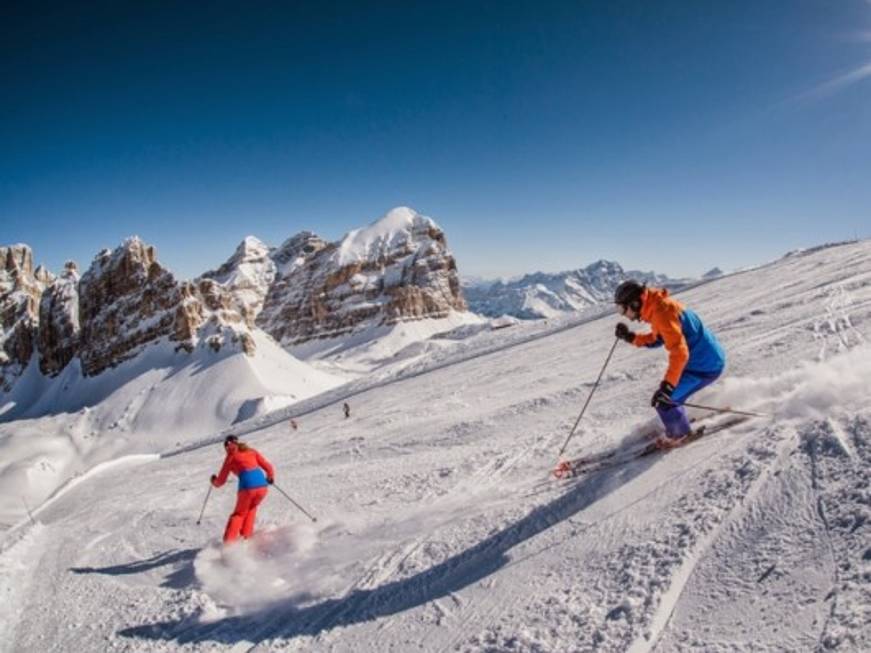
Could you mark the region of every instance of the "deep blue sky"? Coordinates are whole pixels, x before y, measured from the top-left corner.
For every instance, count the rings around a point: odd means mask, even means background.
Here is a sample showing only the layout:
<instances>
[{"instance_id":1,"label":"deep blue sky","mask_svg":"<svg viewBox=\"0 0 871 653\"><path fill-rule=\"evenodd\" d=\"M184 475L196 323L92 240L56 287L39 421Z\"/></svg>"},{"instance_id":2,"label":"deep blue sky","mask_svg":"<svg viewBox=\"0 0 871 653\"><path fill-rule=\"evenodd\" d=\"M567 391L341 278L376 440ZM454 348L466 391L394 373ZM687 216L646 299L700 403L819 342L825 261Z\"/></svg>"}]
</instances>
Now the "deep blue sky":
<instances>
[{"instance_id":1,"label":"deep blue sky","mask_svg":"<svg viewBox=\"0 0 871 653\"><path fill-rule=\"evenodd\" d=\"M274 245L304 228L331 239L374 220L395 205L409 205L442 224L463 274L490 276L574 268L601 257L680 276L762 262L796 247L871 235L871 4L870 0L579 1L571 2L359 2L193 4L126 3L32 10L2 5L0 18L0 243L25 242L55 271L70 257L85 269L97 251L135 233L157 246L161 261L184 278L222 263L249 232Z\"/></svg>"}]
</instances>

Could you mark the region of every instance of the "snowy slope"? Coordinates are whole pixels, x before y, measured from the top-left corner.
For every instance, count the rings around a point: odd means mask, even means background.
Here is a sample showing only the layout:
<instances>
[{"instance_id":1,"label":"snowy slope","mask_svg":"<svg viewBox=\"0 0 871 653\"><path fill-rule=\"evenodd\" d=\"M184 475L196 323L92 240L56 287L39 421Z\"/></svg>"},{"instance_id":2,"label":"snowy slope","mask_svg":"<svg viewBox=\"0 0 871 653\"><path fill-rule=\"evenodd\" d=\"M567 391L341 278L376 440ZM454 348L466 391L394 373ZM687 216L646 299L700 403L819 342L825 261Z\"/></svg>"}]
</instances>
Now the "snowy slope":
<instances>
[{"instance_id":1,"label":"snowy slope","mask_svg":"<svg viewBox=\"0 0 871 653\"><path fill-rule=\"evenodd\" d=\"M320 519L313 525L274 489L261 510L260 536L221 557L217 542L235 496L231 487L212 492L201 527L194 524L222 454L217 444L155 459L124 459L93 473L55 498L5 535L0 548L0 649L12 651L362 651L651 651L866 650L871 633L868 549L871 413L867 400L871 363L871 241L799 254L755 270L718 279L680 294L721 337L729 353L729 377L697 397L698 401L770 412L775 418L752 420L667 454L560 483L547 474L613 342L613 316L516 340L509 330L488 335L486 353L473 353L354 395L350 420L341 416L341 400L298 416L298 432L281 423L248 433L247 438L277 464L277 484ZM636 350L620 344L570 449L573 453L602 451L653 424L647 401L666 365L662 351ZM490 349L501 332L512 343Z\"/></svg>"},{"instance_id":2,"label":"snowy slope","mask_svg":"<svg viewBox=\"0 0 871 653\"><path fill-rule=\"evenodd\" d=\"M56 378L44 377L34 360L9 395L4 418L15 420L0 424L0 524L7 524L22 516L25 505L37 505L66 480L96 464L123 455L146 452L158 452L316 394L342 383L345 379L314 369L292 357L261 331L252 332L258 348L253 357L227 347L216 353L204 345L190 354L176 351L172 343L163 342L150 346L143 354L95 377L83 377L77 359Z\"/></svg>"},{"instance_id":3,"label":"snowy slope","mask_svg":"<svg viewBox=\"0 0 871 653\"><path fill-rule=\"evenodd\" d=\"M439 335L453 332L464 327L475 329L489 329L489 324L477 315L467 312L452 311L446 317L396 323L392 325L370 326L349 336L314 340L288 349L295 357L326 371L331 370L344 376L371 375L381 368L389 367L391 375L396 373L400 364L404 366L413 362L426 362L434 350L454 347L455 342L440 340Z\"/></svg>"}]
</instances>

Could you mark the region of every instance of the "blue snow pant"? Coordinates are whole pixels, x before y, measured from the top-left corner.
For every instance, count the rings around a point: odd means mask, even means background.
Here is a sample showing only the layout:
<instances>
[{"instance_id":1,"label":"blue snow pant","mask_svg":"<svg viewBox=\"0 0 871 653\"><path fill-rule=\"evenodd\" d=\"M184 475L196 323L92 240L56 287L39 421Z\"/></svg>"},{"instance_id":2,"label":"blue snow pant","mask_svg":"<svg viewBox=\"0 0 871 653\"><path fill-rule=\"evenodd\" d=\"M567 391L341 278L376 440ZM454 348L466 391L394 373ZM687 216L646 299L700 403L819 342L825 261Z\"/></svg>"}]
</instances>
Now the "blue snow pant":
<instances>
[{"instance_id":1,"label":"blue snow pant","mask_svg":"<svg viewBox=\"0 0 871 653\"><path fill-rule=\"evenodd\" d=\"M670 406L662 405L655 408L665 428L667 437L674 438L680 438L689 434L692 429L685 409L681 404L692 395L713 382L721 375L722 370L715 373L702 373L690 371L684 371L671 397L675 405Z\"/></svg>"}]
</instances>

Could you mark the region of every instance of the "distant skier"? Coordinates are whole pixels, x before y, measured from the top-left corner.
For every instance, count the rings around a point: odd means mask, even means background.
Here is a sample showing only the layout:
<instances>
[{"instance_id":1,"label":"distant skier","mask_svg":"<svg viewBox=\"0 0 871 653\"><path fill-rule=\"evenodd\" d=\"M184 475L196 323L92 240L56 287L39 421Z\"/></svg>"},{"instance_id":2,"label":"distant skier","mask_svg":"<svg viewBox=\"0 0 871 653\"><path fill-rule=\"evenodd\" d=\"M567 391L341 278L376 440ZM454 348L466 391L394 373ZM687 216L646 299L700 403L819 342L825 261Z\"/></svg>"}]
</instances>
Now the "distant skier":
<instances>
[{"instance_id":1,"label":"distant skier","mask_svg":"<svg viewBox=\"0 0 871 653\"><path fill-rule=\"evenodd\" d=\"M634 321L646 321L652 328L651 333L635 334L622 321L616 325L615 336L638 347L657 347L663 344L669 353L669 363L663 379L651 400L651 405L655 407L665 427L666 434L656 442L662 447L677 446L691 431L690 422L682 405L690 396L714 381L720 376L725 366L725 352L713 333L705 327L697 315L669 296L666 289L650 288L634 280L626 280L615 291L614 301L620 314Z\"/></svg>"},{"instance_id":2,"label":"distant skier","mask_svg":"<svg viewBox=\"0 0 871 653\"><path fill-rule=\"evenodd\" d=\"M266 498L268 490L267 486L273 484L274 468L267 459L254 449L242 442L234 435L228 435L223 442L226 452L226 457L219 473L211 476L211 482L214 487L218 488L224 485L230 472L236 474L239 478L237 499L235 507L227 522L223 538L225 545L234 541L241 535L245 539L252 537L258 505Z\"/></svg>"},{"instance_id":3,"label":"distant skier","mask_svg":"<svg viewBox=\"0 0 871 653\"><path fill-rule=\"evenodd\" d=\"M293 419L289 419L289 424L293 431L299 430L298 429L298 423Z\"/></svg>"},{"instance_id":4,"label":"distant skier","mask_svg":"<svg viewBox=\"0 0 871 653\"><path fill-rule=\"evenodd\" d=\"M346 402L344 402L343 405L344 416L346 419L350 417L351 410L349 404Z\"/></svg>"}]
</instances>

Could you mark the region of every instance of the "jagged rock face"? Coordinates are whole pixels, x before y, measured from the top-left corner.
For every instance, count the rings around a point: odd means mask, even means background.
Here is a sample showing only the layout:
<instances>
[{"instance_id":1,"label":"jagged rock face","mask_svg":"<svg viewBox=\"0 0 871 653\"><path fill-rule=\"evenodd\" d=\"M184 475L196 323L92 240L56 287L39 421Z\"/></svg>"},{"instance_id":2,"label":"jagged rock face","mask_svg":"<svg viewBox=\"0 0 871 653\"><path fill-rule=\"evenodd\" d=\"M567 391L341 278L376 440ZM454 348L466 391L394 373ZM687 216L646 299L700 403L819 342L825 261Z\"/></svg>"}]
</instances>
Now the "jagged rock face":
<instances>
[{"instance_id":1,"label":"jagged rock face","mask_svg":"<svg viewBox=\"0 0 871 653\"><path fill-rule=\"evenodd\" d=\"M66 263L64 272L54 280L43 293L39 308L39 335L40 369L44 374L53 376L59 373L78 353L80 329L78 284L79 276L76 264L70 261Z\"/></svg>"},{"instance_id":2,"label":"jagged rock face","mask_svg":"<svg viewBox=\"0 0 871 653\"><path fill-rule=\"evenodd\" d=\"M83 370L86 375L94 375L136 355L144 344L174 333L176 310L181 301L181 294L173 276L157 262L155 250L136 238L131 238L113 252L105 249L96 256L90 268L81 279L79 287L79 309L82 347L80 353Z\"/></svg>"},{"instance_id":3,"label":"jagged rock face","mask_svg":"<svg viewBox=\"0 0 871 653\"><path fill-rule=\"evenodd\" d=\"M30 360L34 350L39 322L38 308L44 285L42 280L51 277L41 267L39 279L36 275L33 266L32 250L27 245L14 245L6 247L0 247L0 390L8 390Z\"/></svg>"},{"instance_id":4,"label":"jagged rock face","mask_svg":"<svg viewBox=\"0 0 871 653\"><path fill-rule=\"evenodd\" d=\"M209 279L221 285L229 294L234 308L243 318L249 327L253 327L257 316L262 308L266 296L276 274L276 264L271 257L269 247L253 236L248 236L239 246L231 258L215 271L209 271L202 275L201 279Z\"/></svg>"},{"instance_id":5,"label":"jagged rock face","mask_svg":"<svg viewBox=\"0 0 871 653\"><path fill-rule=\"evenodd\" d=\"M218 351L228 342L237 345L248 355L254 355L256 347L254 340L247 327L247 321L237 309L237 301L232 292L212 279L201 278L193 282L184 282L180 289L182 300L177 308L174 334L172 339L179 342L179 347L191 351L198 340L202 339L214 351Z\"/></svg>"},{"instance_id":6,"label":"jagged rock face","mask_svg":"<svg viewBox=\"0 0 871 653\"><path fill-rule=\"evenodd\" d=\"M155 250L137 238L131 238L113 252L106 250L98 254L90 268L79 283L80 356L84 374L94 375L137 355L144 346L164 338L176 343L176 348L191 351L202 338L212 349L219 350L226 342L237 343L247 354L254 354L254 342L234 304L233 296L219 284L209 279L178 283L170 272L158 263Z\"/></svg>"},{"instance_id":7,"label":"jagged rock face","mask_svg":"<svg viewBox=\"0 0 871 653\"><path fill-rule=\"evenodd\" d=\"M147 345L164 339L189 352L201 344L216 350L233 345L251 356L256 348L252 328L261 327L284 344L296 344L314 338L342 335L368 325L390 324L402 320L444 316L453 310L465 310L454 259L447 250L444 234L433 221L401 207L367 228L352 231L340 242L330 244L309 231L298 234L273 251L254 237L247 237L223 266L193 281L180 283L157 261L155 249L133 236L116 249L101 251L81 279L73 263L57 278L41 267L34 270L31 248L23 245L0 248L0 381L7 390L38 348L41 372L55 376L78 356L84 374L91 377L138 355Z\"/></svg>"},{"instance_id":8,"label":"jagged rock face","mask_svg":"<svg viewBox=\"0 0 871 653\"><path fill-rule=\"evenodd\" d=\"M451 310L465 310L455 260L448 250L444 234L433 221L406 208L397 208L367 228L352 231L339 243L328 243L308 231L289 239L272 257L277 266L276 277L255 323L284 345L295 345L314 338L341 336L368 325L392 324L397 321L446 316Z\"/></svg>"},{"instance_id":9,"label":"jagged rock face","mask_svg":"<svg viewBox=\"0 0 871 653\"><path fill-rule=\"evenodd\" d=\"M662 286L675 290L686 285L687 280L670 278L650 272L626 271L616 262L600 260L584 268L556 274L536 273L526 275L520 279L509 282L482 283L466 286L464 291L472 311L490 317L509 315L523 319L533 319L553 317L600 303L612 301L614 289L626 278L634 278L649 285Z\"/></svg>"},{"instance_id":10,"label":"jagged rock face","mask_svg":"<svg viewBox=\"0 0 871 653\"><path fill-rule=\"evenodd\" d=\"M180 283L157 261L155 249L134 236L113 251L105 250L98 254L87 272L80 279L75 263L68 262L65 270L57 279L41 266L34 271L30 247L22 245L0 248L0 384L0 390L9 390L38 347L40 369L45 375L55 376L76 357L80 358L84 375L92 376L135 356L147 345L165 338L179 349L192 351L200 342L217 351L227 345L234 345L249 355L255 352L255 342L239 311L233 293L212 279Z\"/></svg>"},{"instance_id":11,"label":"jagged rock face","mask_svg":"<svg viewBox=\"0 0 871 653\"><path fill-rule=\"evenodd\" d=\"M55 280L55 276L46 268L42 264L34 270L34 277L37 283L46 289Z\"/></svg>"}]
</instances>

